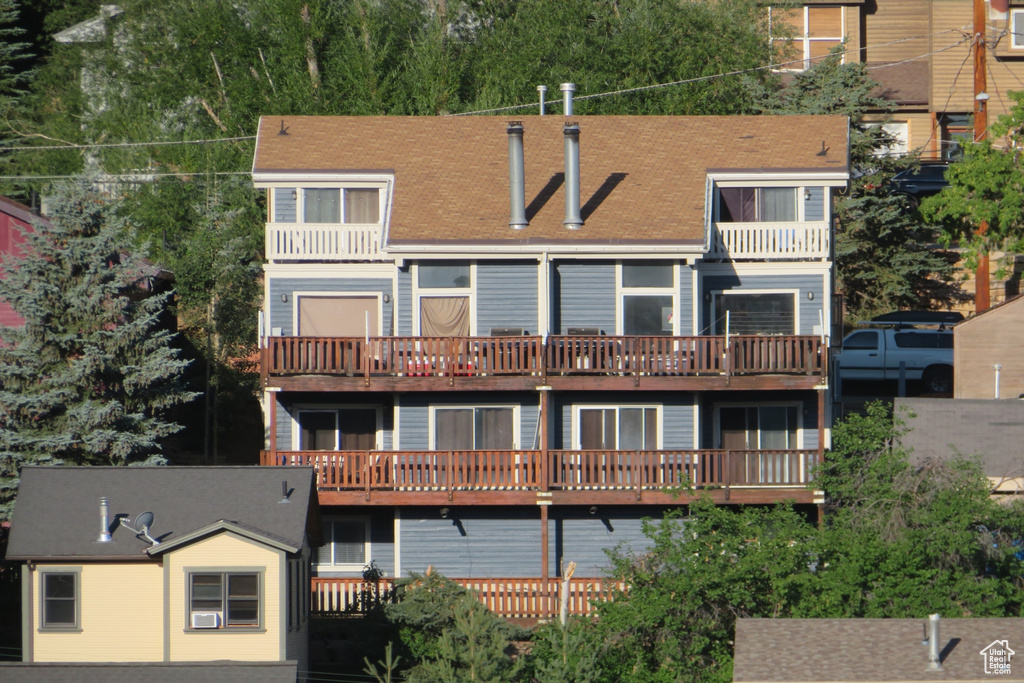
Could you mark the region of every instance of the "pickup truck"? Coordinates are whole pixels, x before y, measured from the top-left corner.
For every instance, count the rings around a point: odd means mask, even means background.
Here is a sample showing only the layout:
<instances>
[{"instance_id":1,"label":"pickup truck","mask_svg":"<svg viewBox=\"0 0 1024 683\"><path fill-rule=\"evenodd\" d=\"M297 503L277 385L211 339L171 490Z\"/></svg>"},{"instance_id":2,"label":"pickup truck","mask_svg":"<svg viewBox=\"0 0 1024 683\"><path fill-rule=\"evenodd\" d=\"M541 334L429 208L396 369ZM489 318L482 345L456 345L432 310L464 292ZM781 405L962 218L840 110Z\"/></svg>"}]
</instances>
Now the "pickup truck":
<instances>
[{"instance_id":1,"label":"pickup truck","mask_svg":"<svg viewBox=\"0 0 1024 683\"><path fill-rule=\"evenodd\" d=\"M947 328L927 329L895 326L857 330L844 338L841 352L838 357L838 370L842 380L899 380L901 362L905 364L905 379L910 380L921 380L926 391L930 393L951 393L953 386L953 332Z\"/></svg>"}]
</instances>

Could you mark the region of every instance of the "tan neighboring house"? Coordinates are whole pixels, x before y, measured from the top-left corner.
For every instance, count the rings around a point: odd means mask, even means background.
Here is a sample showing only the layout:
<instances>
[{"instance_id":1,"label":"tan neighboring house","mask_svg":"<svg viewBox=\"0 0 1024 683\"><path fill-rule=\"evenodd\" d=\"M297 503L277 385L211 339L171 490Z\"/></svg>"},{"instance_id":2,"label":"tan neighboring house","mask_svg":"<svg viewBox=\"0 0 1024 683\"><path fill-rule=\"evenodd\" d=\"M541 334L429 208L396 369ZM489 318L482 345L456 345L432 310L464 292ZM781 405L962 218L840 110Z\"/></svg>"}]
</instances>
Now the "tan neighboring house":
<instances>
[{"instance_id":1,"label":"tan neighboring house","mask_svg":"<svg viewBox=\"0 0 1024 683\"><path fill-rule=\"evenodd\" d=\"M310 468L28 467L23 470L14 511L7 560L23 561L23 660L43 669L58 663L89 663L94 674L98 664L156 663L176 667L220 660L241 663L248 672L254 663L267 663L268 680L293 680L308 669L310 554L320 543L319 510ZM0 668L0 680L11 672Z\"/></svg>"},{"instance_id":2,"label":"tan neighboring house","mask_svg":"<svg viewBox=\"0 0 1024 683\"><path fill-rule=\"evenodd\" d=\"M1024 333L1024 297L1017 297L994 306L984 313L968 319L954 327L954 348L955 398L966 399L1013 399L1024 396L1024 355L1021 351L1021 340Z\"/></svg>"},{"instance_id":3,"label":"tan neighboring house","mask_svg":"<svg viewBox=\"0 0 1024 683\"><path fill-rule=\"evenodd\" d=\"M822 682L985 681L998 680L1004 683L1024 681L1024 618L939 619L932 625L928 618L914 619L739 619L736 624L733 681L739 683L787 682Z\"/></svg>"}]
</instances>

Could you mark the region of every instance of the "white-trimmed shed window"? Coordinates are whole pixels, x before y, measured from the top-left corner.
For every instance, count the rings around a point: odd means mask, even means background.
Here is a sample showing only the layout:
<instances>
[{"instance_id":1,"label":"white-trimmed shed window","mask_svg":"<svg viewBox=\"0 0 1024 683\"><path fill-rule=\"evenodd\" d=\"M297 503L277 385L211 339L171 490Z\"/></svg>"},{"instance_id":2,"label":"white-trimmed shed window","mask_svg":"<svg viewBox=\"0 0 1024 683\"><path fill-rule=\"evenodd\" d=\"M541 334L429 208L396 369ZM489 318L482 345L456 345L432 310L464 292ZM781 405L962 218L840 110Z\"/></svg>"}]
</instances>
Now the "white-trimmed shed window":
<instances>
[{"instance_id":1,"label":"white-trimmed shed window","mask_svg":"<svg viewBox=\"0 0 1024 683\"><path fill-rule=\"evenodd\" d=\"M318 550L317 563L321 568L328 567L357 570L362 570L370 561L370 518L356 517L326 520L322 523L325 542Z\"/></svg>"},{"instance_id":2,"label":"white-trimmed shed window","mask_svg":"<svg viewBox=\"0 0 1024 683\"><path fill-rule=\"evenodd\" d=\"M380 202L381 193L379 188L274 188L273 193L273 221L280 223L289 223L296 222L320 224L375 224L380 222L381 211Z\"/></svg>"}]
</instances>

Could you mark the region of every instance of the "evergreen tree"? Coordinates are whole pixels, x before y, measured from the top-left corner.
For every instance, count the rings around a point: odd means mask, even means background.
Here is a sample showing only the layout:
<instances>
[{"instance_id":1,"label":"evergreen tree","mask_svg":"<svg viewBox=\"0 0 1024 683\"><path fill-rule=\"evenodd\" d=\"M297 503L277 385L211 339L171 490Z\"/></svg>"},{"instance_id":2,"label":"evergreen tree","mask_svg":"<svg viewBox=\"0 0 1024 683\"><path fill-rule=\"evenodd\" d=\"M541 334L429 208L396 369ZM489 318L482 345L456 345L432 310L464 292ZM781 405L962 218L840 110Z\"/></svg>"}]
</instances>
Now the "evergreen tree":
<instances>
[{"instance_id":1,"label":"evergreen tree","mask_svg":"<svg viewBox=\"0 0 1024 683\"><path fill-rule=\"evenodd\" d=\"M39 221L27 235L22 255L6 257L0 267L0 294L26 322L22 327L0 328L0 517L8 515L23 464L116 465L163 463L160 440L181 429L163 418L167 409L195 397L184 387L182 375L186 364L171 345L172 335L158 325L169 295L153 295L143 290L144 275L138 255L125 255L123 245L131 243L131 227L115 215L116 203L83 180L54 188L50 223Z\"/></svg>"}]
</instances>

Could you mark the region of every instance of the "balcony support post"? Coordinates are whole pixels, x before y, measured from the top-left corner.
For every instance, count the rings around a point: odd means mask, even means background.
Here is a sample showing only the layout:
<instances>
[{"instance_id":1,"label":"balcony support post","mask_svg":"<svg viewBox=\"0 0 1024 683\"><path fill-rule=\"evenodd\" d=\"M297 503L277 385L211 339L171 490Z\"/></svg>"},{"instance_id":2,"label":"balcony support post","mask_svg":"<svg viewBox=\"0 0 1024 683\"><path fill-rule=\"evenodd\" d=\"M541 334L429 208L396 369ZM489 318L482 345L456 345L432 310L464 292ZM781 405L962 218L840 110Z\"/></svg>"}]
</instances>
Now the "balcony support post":
<instances>
[{"instance_id":1,"label":"balcony support post","mask_svg":"<svg viewBox=\"0 0 1024 683\"><path fill-rule=\"evenodd\" d=\"M548 511L549 501L540 501L541 541L541 580L540 611L545 619L551 615L550 595L549 586L549 532L548 528L549 516Z\"/></svg>"},{"instance_id":2,"label":"balcony support post","mask_svg":"<svg viewBox=\"0 0 1024 683\"><path fill-rule=\"evenodd\" d=\"M540 427L539 431L540 445L540 491L549 491L551 482L551 473L549 449L549 432L550 392L546 386L539 392L539 400L540 404L539 417Z\"/></svg>"},{"instance_id":3,"label":"balcony support post","mask_svg":"<svg viewBox=\"0 0 1024 683\"><path fill-rule=\"evenodd\" d=\"M264 394L269 403L269 440L270 462L273 465L278 465L277 456L277 392L266 391Z\"/></svg>"}]
</instances>

